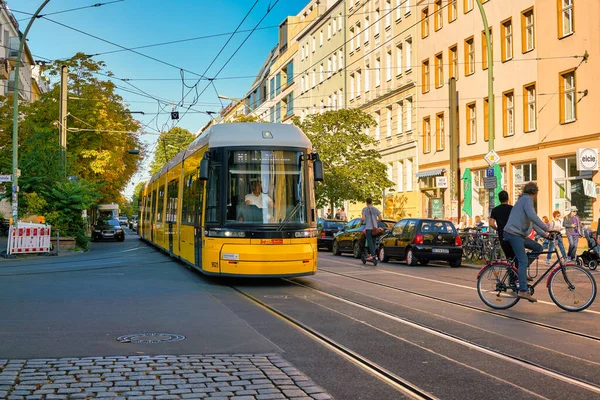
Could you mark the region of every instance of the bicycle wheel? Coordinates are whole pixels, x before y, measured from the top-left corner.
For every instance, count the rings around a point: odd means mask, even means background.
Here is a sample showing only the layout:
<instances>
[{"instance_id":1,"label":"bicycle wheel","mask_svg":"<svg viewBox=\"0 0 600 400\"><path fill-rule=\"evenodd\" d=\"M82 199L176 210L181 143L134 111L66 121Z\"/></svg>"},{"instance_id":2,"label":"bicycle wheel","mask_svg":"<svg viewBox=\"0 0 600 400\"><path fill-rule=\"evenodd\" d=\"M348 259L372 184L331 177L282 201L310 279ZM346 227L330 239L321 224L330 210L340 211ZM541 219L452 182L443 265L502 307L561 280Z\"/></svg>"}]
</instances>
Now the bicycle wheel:
<instances>
[{"instance_id":1,"label":"bicycle wheel","mask_svg":"<svg viewBox=\"0 0 600 400\"><path fill-rule=\"evenodd\" d=\"M570 311L582 311L592 304L596 296L597 287L594 277L586 270L576 265L569 265L564 267L564 274L562 269L558 269L553 272L549 278L550 282L548 288L550 296L554 303L563 310Z\"/></svg>"},{"instance_id":2,"label":"bicycle wheel","mask_svg":"<svg viewBox=\"0 0 600 400\"><path fill-rule=\"evenodd\" d=\"M520 300L517 296L518 289L515 284L510 285L510 274L506 264L490 264L481 271L477 281L477 287L478 295L485 304L494 309L507 309L513 306Z\"/></svg>"}]
</instances>

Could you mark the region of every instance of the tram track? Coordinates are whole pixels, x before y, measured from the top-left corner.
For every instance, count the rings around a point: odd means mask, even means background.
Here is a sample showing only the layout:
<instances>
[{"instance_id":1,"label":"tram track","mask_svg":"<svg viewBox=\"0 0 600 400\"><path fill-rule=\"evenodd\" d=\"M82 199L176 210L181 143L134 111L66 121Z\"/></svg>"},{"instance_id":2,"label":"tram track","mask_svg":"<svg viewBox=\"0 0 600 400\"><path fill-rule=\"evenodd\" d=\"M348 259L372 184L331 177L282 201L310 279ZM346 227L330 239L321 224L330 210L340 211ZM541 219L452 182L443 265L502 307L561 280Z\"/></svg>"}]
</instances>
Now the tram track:
<instances>
[{"instance_id":1,"label":"tram track","mask_svg":"<svg viewBox=\"0 0 600 400\"><path fill-rule=\"evenodd\" d=\"M283 279L287 282L306 289L317 292L323 295L331 298L373 313L436 336L467 347L485 354L547 376L584 389L600 395L600 386L596 384L561 372L511 354L488 347L460 337L456 335L426 325L422 323L416 322L366 304L335 294L300 283L290 279ZM281 314L277 310L276 314Z\"/></svg>"},{"instance_id":2,"label":"tram track","mask_svg":"<svg viewBox=\"0 0 600 400\"><path fill-rule=\"evenodd\" d=\"M600 337L559 327L541 322L526 319L505 314L491 310L477 307L431 295L397 287L368 279L362 278L333 271L323 268L319 268L319 270L335 275L341 276L345 278L367 283L393 290L432 300L466 309L483 313L536 326L546 329L582 338L596 342L600 342Z\"/></svg>"},{"instance_id":3,"label":"tram track","mask_svg":"<svg viewBox=\"0 0 600 400\"><path fill-rule=\"evenodd\" d=\"M239 288L232 286L233 289L257 305L267 310L286 321L316 341L320 343L330 350L343 357L357 366L378 378L395 389L413 399L434 400L439 399L430 393L405 380L378 364L344 346L331 338L292 317L280 311ZM288 282L294 283L292 280Z\"/></svg>"}]
</instances>

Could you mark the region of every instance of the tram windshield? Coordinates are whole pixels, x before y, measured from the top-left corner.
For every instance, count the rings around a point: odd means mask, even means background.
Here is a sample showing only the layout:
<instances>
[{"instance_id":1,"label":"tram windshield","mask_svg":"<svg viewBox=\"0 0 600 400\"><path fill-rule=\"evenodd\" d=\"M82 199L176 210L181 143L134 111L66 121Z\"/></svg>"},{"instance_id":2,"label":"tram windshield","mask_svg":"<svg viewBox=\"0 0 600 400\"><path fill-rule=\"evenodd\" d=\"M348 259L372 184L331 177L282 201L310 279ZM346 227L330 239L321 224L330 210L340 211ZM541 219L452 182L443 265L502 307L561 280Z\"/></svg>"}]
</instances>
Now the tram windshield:
<instances>
[{"instance_id":1,"label":"tram windshield","mask_svg":"<svg viewBox=\"0 0 600 400\"><path fill-rule=\"evenodd\" d=\"M236 223L258 225L264 224L269 225L274 224L278 226L303 224L307 222L306 209L306 193L304 179L304 168L302 160L302 152L275 150L233 150L228 153L227 202L227 223Z\"/></svg>"}]
</instances>

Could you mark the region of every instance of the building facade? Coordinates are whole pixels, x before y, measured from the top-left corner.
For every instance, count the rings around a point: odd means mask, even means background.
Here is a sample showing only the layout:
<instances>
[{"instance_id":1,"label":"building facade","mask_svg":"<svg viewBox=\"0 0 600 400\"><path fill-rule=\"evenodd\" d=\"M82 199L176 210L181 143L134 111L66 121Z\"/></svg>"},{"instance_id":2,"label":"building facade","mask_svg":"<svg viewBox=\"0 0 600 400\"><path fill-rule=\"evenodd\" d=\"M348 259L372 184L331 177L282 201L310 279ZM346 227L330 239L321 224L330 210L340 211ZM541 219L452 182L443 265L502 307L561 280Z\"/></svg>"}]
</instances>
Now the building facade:
<instances>
[{"instance_id":1,"label":"building facade","mask_svg":"<svg viewBox=\"0 0 600 400\"><path fill-rule=\"evenodd\" d=\"M512 202L516 201L525 182L536 181L540 188L537 203L538 214L551 216L553 210L559 210L563 216L574 204L587 224L599 217L591 184L600 182L597 172L576 170L577 149L599 148L600 128L593 124L593 109L599 97L592 88L595 84L593 70L597 68L600 42L600 26L582 14L600 16L600 4L578 7L574 0L561 0L554 2L529 0L515 1L488 1L483 4L491 31L495 123L493 147L500 157L501 187L509 192ZM421 132L419 136L419 186L421 194L421 213L426 216L457 218L466 198L472 201L471 217L478 215L488 218L489 197L484 185L487 163L483 158L489 150L488 64L485 34L481 15L474 0L428 1L418 1L418 11L420 17L417 50L419 85L418 119ZM450 125L450 111L455 113L458 127L456 131L458 148L453 156L457 157L458 171L451 171L449 139L453 132ZM459 204L452 204L450 194L452 172L456 172ZM448 78L456 78L456 94L450 93ZM457 109L450 110L450 96L457 96Z\"/></svg>"},{"instance_id":2,"label":"building facade","mask_svg":"<svg viewBox=\"0 0 600 400\"><path fill-rule=\"evenodd\" d=\"M389 178L395 185L383 192L381 198L384 217L397 220L405 216L417 216L419 209L419 199L415 175L418 165L416 107L418 79L414 64L417 15L415 11L415 2L410 0L347 0L348 52L346 70L348 77L348 107L361 109L373 116L377 125L365 133L373 137L381 154L381 161L387 166ZM359 215L364 204L357 204L349 207L349 215Z\"/></svg>"}]
</instances>

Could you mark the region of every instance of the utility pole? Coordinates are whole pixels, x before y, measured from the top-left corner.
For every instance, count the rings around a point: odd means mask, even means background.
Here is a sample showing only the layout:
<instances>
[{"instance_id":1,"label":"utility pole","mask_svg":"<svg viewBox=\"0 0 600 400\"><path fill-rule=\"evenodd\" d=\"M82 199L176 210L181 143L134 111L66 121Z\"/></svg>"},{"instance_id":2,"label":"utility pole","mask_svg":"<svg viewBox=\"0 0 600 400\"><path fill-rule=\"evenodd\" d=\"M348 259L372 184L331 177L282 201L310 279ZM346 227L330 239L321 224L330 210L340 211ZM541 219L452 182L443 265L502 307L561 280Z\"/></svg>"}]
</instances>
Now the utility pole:
<instances>
[{"instance_id":1,"label":"utility pole","mask_svg":"<svg viewBox=\"0 0 600 400\"><path fill-rule=\"evenodd\" d=\"M457 102L456 79L454 76L449 79L449 142L450 150L450 195L451 213L450 217L453 222L458 222L458 155L458 146L459 144L457 132L457 126L456 122L457 118ZM456 217L453 213L455 203L457 212Z\"/></svg>"},{"instance_id":2,"label":"utility pole","mask_svg":"<svg viewBox=\"0 0 600 400\"><path fill-rule=\"evenodd\" d=\"M60 138L61 156L62 166L64 171L65 177L67 172L66 163L67 134L67 108L68 90L67 92L68 84L68 67L65 65L61 65L61 75L60 98L60 113L59 117L60 121L59 127L60 131Z\"/></svg>"},{"instance_id":3,"label":"utility pole","mask_svg":"<svg viewBox=\"0 0 600 400\"><path fill-rule=\"evenodd\" d=\"M42 10L50 0L45 0L43 3L32 16L23 34L20 39L19 51L18 51L15 65L14 76L13 109L13 141L12 145L13 161L13 171L12 178L13 182L12 193L12 223L16 228L18 221L18 145L18 111L19 83L19 69L27 34L29 31L32 24Z\"/></svg>"},{"instance_id":4,"label":"utility pole","mask_svg":"<svg viewBox=\"0 0 600 400\"><path fill-rule=\"evenodd\" d=\"M492 44L492 40L486 14L482 4L481 0L476 0L479 9L481 14L483 23L486 40L487 61L488 69L488 122L489 150L490 152L494 151L495 127L495 105L493 87L493 63ZM494 197L495 189L489 189L489 216L494 207L495 201ZM494 164L489 166L494 167Z\"/></svg>"}]
</instances>

